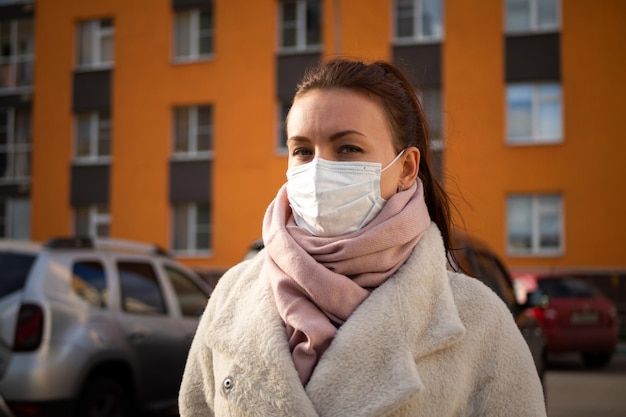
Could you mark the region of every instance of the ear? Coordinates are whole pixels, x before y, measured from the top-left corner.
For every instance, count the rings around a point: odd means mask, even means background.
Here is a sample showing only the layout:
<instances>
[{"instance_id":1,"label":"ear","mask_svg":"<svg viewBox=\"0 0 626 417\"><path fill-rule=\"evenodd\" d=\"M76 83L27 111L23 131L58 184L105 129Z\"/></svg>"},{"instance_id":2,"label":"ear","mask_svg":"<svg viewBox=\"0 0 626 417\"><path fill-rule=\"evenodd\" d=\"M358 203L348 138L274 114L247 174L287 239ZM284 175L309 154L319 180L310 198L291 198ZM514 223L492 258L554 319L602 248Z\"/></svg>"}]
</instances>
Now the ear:
<instances>
[{"instance_id":1,"label":"ear","mask_svg":"<svg viewBox=\"0 0 626 417\"><path fill-rule=\"evenodd\" d=\"M405 154L403 160L403 166L401 174L399 178L399 187L405 190L411 187L416 180L417 176L418 176L420 159L421 155L419 149L413 146L405 149Z\"/></svg>"}]
</instances>

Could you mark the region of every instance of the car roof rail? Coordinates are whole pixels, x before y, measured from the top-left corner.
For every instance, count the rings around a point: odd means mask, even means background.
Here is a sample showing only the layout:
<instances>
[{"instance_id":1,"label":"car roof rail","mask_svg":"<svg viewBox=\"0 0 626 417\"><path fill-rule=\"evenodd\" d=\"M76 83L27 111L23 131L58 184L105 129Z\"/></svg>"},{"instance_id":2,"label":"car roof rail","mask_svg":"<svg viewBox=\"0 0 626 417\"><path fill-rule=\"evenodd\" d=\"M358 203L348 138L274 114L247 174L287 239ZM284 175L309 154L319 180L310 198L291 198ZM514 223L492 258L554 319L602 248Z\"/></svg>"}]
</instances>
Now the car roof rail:
<instances>
[{"instance_id":1,"label":"car roof rail","mask_svg":"<svg viewBox=\"0 0 626 417\"><path fill-rule=\"evenodd\" d=\"M72 236L70 237L55 237L48 240L44 243L44 247L51 249L90 249L94 248L92 239L88 237L78 236Z\"/></svg>"},{"instance_id":2,"label":"car roof rail","mask_svg":"<svg viewBox=\"0 0 626 417\"><path fill-rule=\"evenodd\" d=\"M171 257L169 252L157 245L137 241L113 238L96 238L80 236L71 236L69 237L57 237L49 239L44 246L50 249L97 249L109 251L124 252L142 254L157 255Z\"/></svg>"}]
</instances>

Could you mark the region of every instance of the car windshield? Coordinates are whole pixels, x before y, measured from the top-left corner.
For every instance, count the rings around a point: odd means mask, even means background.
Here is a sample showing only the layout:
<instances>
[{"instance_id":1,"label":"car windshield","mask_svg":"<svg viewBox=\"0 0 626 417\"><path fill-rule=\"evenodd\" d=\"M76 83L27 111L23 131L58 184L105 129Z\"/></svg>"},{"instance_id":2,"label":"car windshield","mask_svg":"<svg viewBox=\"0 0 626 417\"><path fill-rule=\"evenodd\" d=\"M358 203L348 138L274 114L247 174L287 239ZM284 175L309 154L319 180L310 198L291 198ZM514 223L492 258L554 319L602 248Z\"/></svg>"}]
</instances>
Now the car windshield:
<instances>
[{"instance_id":1,"label":"car windshield","mask_svg":"<svg viewBox=\"0 0 626 417\"><path fill-rule=\"evenodd\" d=\"M545 293L552 298L595 298L603 296L594 286L580 279L574 278L545 278L538 281L539 288Z\"/></svg>"},{"instance_id":2,"label":"car windshield","mask_svg":"<svg viewBox=\"0 0 626 417\"><path fill-rule=\"evenodd\" d=\"M0 252L0 299L24 287L26 279L36 256L31 254L22 254L7 252Z\"/></svg>"}]
</instances>

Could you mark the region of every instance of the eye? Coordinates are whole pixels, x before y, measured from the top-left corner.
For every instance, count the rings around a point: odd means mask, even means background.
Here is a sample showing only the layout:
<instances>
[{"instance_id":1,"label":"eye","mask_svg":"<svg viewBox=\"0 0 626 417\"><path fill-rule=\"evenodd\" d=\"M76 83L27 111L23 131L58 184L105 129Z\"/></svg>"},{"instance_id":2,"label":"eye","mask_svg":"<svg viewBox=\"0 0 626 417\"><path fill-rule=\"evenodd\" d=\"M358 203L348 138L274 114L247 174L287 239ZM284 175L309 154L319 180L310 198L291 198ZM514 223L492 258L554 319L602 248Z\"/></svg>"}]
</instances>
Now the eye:
<instances>
[{"instance_id":1,"label":"eye","mask_svg":"<svg viewBox=\"0 0 626 417\"><path fill-rule=\"evenodd\" d=\"M297 147L292 150L291 155L295 157L307 157L313 155L313 151L311 149L304 147Z\"/></svg>"},{"instance_id":2,"label":"eye","mask_svg":"<svg viewBox=\"0 0 626 417\"><path fill-rule=\"evenodd\" d=\"M360 147L352 145L344 145L339 148L339 153L346 154L354 153L358 153L362 152L362 149Z\"/></svg>"}]
</instances>

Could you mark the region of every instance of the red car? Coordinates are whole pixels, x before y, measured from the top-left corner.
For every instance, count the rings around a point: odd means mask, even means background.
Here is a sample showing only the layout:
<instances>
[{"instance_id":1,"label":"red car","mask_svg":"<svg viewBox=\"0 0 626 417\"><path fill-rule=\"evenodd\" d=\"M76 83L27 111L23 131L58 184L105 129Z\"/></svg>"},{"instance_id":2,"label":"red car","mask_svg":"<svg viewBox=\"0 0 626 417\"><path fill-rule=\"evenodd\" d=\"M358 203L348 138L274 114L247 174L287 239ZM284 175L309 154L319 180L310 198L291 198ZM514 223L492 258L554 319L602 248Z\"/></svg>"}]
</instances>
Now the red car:
<instances>
[{"instance_id":1,"label":"red car","mask_svg":"<svg viewBox=\"0 0 626 417\"><path fill-rule=\"evenodd\" d=\"M516 285L523 285L526 291L534 293L538 290L549 297L549 304L544 308L538 308L535 312L545 334L548 352L553 353L580 353L584 364L588 367L603 367L609 363L617 345L618 337L618 328L616 307L614 303L606 297L590 282L580 277L564 275L515 274Z\"/></svg>"}]
</instances>

